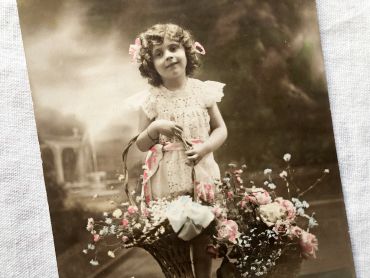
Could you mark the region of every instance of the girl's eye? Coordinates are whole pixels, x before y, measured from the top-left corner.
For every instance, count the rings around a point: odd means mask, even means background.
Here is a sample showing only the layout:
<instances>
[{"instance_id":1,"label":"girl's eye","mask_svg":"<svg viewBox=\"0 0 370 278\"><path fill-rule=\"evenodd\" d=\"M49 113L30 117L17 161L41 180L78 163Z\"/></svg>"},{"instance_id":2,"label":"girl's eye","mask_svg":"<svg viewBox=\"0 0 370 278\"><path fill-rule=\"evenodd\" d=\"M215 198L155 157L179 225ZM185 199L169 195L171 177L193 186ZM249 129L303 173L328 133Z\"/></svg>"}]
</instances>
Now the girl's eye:
<instances>
[{"instance_id":1,"label":"girl's eye","mask_svg":"<svg viewBox=\"0 0 370 278\"><path fill-rule=\"evenodd\" d=\"M175 51L180 47L177 45L171 45L169 49L171 50L169 51Z\"/></svg>"},{"instance_id":2,"label":"girl's eye","mask_svg":"<svg viewBox=\"0 0 370 278\"><path fill-rule=\"evenodd\" d=\"M162 52L160 51L156 51L154 54L155 57L161 57L162 56Z\"/></svg>"}]
</instances>

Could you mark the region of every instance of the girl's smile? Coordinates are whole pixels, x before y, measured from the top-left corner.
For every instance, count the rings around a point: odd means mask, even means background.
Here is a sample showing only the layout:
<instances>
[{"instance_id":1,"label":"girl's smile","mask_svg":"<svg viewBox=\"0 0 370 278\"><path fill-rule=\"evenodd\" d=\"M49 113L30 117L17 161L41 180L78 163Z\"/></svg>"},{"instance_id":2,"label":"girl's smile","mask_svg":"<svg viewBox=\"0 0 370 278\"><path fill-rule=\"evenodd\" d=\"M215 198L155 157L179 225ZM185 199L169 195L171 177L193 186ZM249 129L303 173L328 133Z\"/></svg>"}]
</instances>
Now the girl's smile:
<instances>
[{"instance_id":1,"label":"girl's smile","mask_svg":"<svg viewBox=\"0 0 370 278\"><path fill-rule=\"evenodd\" d=\"M186 69L187 61L185 51L183 46L179 42L175 41L165 38L162 44L157 46L154 46L152 55L155 68L161 77L163 82L178 79L183 79L186 75Z\"/></svg>"},{"instance_id":2,"label":"girl's smile","mask_svg":"<svg viewBox=\"0 0 370 278\"><path fill-rule=\"evenodd\" d=\"M170 64L166 67L168 68L172 67L178 64L178 62L174 62Z\"/></svg>"}]
</instances>

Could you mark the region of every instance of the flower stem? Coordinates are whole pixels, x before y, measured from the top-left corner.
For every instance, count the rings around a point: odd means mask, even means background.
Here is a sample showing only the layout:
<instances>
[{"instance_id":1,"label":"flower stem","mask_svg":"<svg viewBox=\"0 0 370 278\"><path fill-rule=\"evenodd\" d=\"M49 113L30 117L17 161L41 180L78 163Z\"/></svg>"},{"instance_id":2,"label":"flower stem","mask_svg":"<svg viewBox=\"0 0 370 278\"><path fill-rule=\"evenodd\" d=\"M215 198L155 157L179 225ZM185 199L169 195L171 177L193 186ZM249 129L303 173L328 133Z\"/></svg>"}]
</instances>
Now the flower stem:
<instances>
[{"instance_id":1,"label":"flower stem","mask_svg":"<svg viewBox=\"0 0 370 278\"><path fill-rule=\"evenodd\" d=\"M316 180L315 183L310 186L305 190L298 195L297 198L299 198L303 196L305 194L310 191L319 184L326 175L326 173L324 173L321 177Z\"/></svg>"}]
</instances>

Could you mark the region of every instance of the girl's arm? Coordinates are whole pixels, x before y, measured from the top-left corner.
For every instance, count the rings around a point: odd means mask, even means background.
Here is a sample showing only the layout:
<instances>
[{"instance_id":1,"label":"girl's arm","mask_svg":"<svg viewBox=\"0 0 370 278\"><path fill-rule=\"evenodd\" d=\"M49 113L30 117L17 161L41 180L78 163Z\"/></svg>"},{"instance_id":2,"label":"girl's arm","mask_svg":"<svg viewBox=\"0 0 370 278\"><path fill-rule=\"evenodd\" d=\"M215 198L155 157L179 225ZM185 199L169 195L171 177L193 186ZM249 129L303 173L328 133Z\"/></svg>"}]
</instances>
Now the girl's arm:
<instances>
[{"instance_id":1,"label":"girl's arm","mask_svg":"<svg viewBox=\"0 0 370 278\"><path fill-rule=\"evenodd\" d=\"M154 133L153 130L153 126L151 126L154 121L152 121L145 115L144 111L140 110L139 121L139 131L142 131L141 132L137 139L136 144L139 150L143 152L148 151L156 142L151 139L155 139L158 138L158 134Z\"/></svg>"},{"instance_id":2,"label":"girl's arm","mask_svg":"<svg viewBox=\"0 0 370 278\"><path fill-rule=\"evenodd\" d=\"M139 129L141 132L138 137L136 143L137 146L140 151L145 152L149 150L152 146L158 143L159 134L165 135L170 138L176 134L182 134L182 127L178 125L174 122L166 120L150 120L141 109L139 117Z\"/></svg>"},{"instance_id":3,"label":"girl's arm","mask_svg":"<svg viewBox=\"0 0 370 278\"><path fill-rule=\"evenodd\" d=\"M224 121L222 116L216 103L207 109L210 116L210 121L211 133L209 138L203 145L207 152L207 153L212 152L218 149L225 141L227 137L227 129Z\"/></svg>"},{"instance_id":4,"label":"girl's arm","mask_svg":"<svg viewBox=\"0 0 370 278\"><path fill-rule=\"evenodd\" d=\"M211 132L210 136L208 140L202 144L198 145L194 145L193 149L186 152L188 159L196 164L207 154L216 150L223 144L227 137L227 129L224 121L216 103L207 109L210 116L210 122Z\"/></svg>"}]
</instances>

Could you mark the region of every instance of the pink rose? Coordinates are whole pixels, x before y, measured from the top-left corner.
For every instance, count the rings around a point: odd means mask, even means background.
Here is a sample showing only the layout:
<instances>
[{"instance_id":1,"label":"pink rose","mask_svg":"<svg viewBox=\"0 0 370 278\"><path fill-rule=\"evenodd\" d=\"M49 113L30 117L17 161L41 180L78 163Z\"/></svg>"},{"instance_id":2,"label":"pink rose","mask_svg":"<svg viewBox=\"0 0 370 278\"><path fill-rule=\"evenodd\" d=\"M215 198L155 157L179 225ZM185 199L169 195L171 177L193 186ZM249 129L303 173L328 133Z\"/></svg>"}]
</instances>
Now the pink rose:
<instances>
[{"instance_id":1,"label":"pink rose","mask_svg":"<svg viewBox=\"0 0 370 278\"><path fill-rule=\"evenodd\" d=\"M126 219L122 219L122 224L124 228L128 227L129 223L130 222Z\"/></svg>"},{"instance_id":2,"label":"pink rose","mask_svg":"<svg viewBox=\"0 0 370 278\"><path fill-rule=\"evenodd\" d=\"M302 231L300 242L300 245L302 249L302 255L306 258L316 258L316 252L318 249L318 241L315 235L312 234L303 230Z\"/></svg>"},{"instance_id":3,"label":"pink rose","mask_svg":"<svg viewBox=\"0 0 370 278\"><path fill-rule=\"evenodd\" d=\"M134 213L138 212L138 208L135 206L129 206L127 210L130 215L134 214Z\"/></svg>"},{"instance_id":4,"label":"pink rose","mask_svg":"<svg viewBox=\"0 0 370 278\"><path fill-rule=\"evenodd\" d=\"M211 203L214 201L215 195L215 186L212 184L203 183L199 183L196 187L197 197L206 202Z\"/></svg>"},{"instance_id":5,"label":"pink rose","mask_svg":"<svg viewBox=\"0 0 370 278\"><path fill-rule=\"evenodd\" d=\"M296 226L291 226L290 229L289 233L291 238L293 239L294 237L299 238L301 237L302 233L302 229L300 227Z\"/></svg>"},{"instance_id":6,"label":"pink rose","mask_svg":"<svg viewBox=\"0 0 370 278\"><path fill-rule=\"evenodd\" d=\"M286 221L278 220L275 224L274 228L273 226L273 231L275 231L275 233L279 235L283 235L287 234L290 230L289 231L290 225L290 223Z\"/></svg>"},{"instance_id":7,"label":"pink rose","mask_svg":"<svg viewBox=\"0 0 370 278\"><path fill-rule=\"evenodd\" d=\"M244 198L244 200L252 203L258 205L264 205L268 204L272 202L272 200L268 192L262 188L252 188L251 192L247 194Z\"/></svg>"},{"instance_id":8,"label":"pink rose","mask_svg":"<svg viewBox=\"0 0 370 278\"><path fill-rule=\"evenodd\" d=\"M279 203L281 206L285 208L287 216L287 220L289 220L291 221L295 219L296 215L296 210L293 204L293 203L288 200L283 199L283 198L280 197L275 199L275 202Z\"/></svg>"},{"instance_id":9,"label":"pink rose","mask_svg":"<svg viewBox=\"0 0 370 278\"><path fill-rule=\"evenodd\" d=\"M122 240L123 242L127 242L128 239L130 239L126 236L122 236Z\"/></svg>"},{"instance_id":10,"label":"pink rose","mask_svg":"<svg viewBox=\"0 0 370 278\"><path fill-rule=\"evenodd\" d=\"M221 222L218 227L218 236L220 239L224 239L228 240L233 243L236 244L236 239L239 237L238 226L236 222L232 220L225 220Z\"/></svg>"},{"instance_id":11,"label":"pink rose","mask_svg":"<svg viewBox=\"0 0 370 278\"><path fill-rule=\"evenodd\" d=\"M96 242L100 240L100 235L98 234L94 234L93 237L93 241Z\"/></svg>"}]
</instances>

